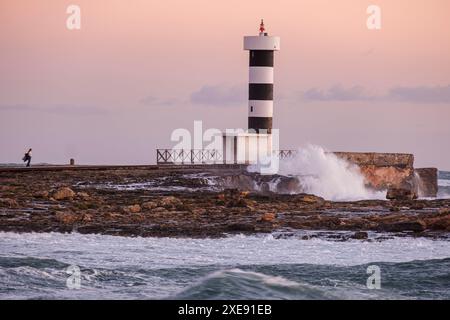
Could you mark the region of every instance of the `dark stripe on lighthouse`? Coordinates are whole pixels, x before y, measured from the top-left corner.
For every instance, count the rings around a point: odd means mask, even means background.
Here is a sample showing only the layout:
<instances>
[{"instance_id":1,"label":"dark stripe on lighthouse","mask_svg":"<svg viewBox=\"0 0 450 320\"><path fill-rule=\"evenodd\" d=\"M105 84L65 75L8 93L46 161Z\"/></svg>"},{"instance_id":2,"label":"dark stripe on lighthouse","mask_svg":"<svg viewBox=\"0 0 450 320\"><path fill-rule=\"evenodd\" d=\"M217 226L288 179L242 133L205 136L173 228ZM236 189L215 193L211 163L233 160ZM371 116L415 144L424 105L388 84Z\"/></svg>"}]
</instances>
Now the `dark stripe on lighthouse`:
<instances>
[{"instance_id":1,"label":"dark stripe on lighthouse","mask_svg":"<svg viewBox=\"0 0 450 320\"><path fill-rule=\"evenodd\" d=\"M273 67L274 63L274 52L270 50L250 50L250 59L249 63L250 67L254 66L258 67Z\"/></svg>"},{"instance_id":2,"label":"dark stripe on lighthouse","mask_svg":"<svg viewBox=\"0 0 450 320\"><path fill-rule=\"evenodd\" d=\"M249 100L273 100L273 84L260 84L250 83L249 86Z\"/></svg>"},{"instance_id":3,"label":"dark stripe on lighthouse","mask_svg":"<svg viewBox=\"0 0 450 320\"><path fill-rule=\"evenodd\" d=\"M256 131L256 133L266 133L270 134L271 133L272 123L272 117L249 117L248 120L248 128Z\"/></svg>"}]
</instances>

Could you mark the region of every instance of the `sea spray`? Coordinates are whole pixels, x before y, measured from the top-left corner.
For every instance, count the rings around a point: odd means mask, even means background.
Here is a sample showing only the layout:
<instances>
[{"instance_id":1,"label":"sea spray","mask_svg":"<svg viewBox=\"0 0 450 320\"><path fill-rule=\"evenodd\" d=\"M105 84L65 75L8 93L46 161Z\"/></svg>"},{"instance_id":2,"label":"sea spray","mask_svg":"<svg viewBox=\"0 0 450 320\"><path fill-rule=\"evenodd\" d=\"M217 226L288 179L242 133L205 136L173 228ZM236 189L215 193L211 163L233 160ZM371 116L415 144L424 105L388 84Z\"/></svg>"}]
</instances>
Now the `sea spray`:
<instances>
[{"instance_id":1,"label":"sea spray","mask_svg":"<svg viewBox=\"0 0 450 320\"><path fill-rule=\"evenodd\" d=\"M299 149L295 156L280 160L278 174L284 176L296 177L299 181L301 185L301 192L309 193L323 197L328 200L343 201L369 199L385 199L385 191L376 191L366 186L364 177L357 166L352 164L330 152L317 145L308 145L307 147ZM248 170L252 172L260 172L260 165L251 165Z\"/></svg>"}]
</instances>

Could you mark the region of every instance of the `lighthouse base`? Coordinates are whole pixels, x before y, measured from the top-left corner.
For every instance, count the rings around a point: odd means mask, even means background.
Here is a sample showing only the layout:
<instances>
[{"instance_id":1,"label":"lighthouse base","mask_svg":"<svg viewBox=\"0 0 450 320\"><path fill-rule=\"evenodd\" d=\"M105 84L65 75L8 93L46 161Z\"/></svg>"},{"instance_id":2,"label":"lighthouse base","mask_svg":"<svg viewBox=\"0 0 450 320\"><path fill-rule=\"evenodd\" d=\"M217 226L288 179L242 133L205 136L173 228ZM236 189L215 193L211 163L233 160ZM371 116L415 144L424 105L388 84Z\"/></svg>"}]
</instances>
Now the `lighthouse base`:
<instances>
[{"instance_id":1,"label":"lighthouse base","mask_svg":"<svg viewBox=\"0 0 450 320\"><path fill-rule=\"evenodd\" d=\"M223 164L254 164L259 162L262 160L272 156L273 152L273 139L271 134L253 133L223 133L222 137L223 141L222 146Z\"/></svg>"}]
</instances>

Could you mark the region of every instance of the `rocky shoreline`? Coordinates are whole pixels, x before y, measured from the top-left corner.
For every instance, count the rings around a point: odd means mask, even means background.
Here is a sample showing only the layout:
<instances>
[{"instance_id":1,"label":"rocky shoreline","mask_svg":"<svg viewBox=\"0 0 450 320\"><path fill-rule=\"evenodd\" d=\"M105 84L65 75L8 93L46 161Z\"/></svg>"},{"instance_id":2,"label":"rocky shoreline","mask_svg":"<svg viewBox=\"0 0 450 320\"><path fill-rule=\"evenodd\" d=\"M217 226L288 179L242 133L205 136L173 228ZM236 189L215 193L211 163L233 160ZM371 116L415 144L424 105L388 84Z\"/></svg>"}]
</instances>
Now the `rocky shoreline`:
<instances>
[{"instance_id":1,"label":"rocky shoreline","mask_svg":"<svg viewBox=\"0 0 450 320\"><path fill-rule=\"evenodd\" d=\"M370 232L385 233L406 236L446 237L450 234L450 199L422 200L370 200L347 202L332 202L313 195L275 193L267 188L253 189L250 182L253 177L237 171L188 169L176 170L147 170L137 169L114 169L98 171L94 170L0 172L0 231L23 232L72 232L127 236L156 237L221 237L231 234L275 233L281 236L288 236L298 231L330 231L343 241L350 238L365 240ZM232 185L236 181L247 181L247 185ZM314 236L303 235L304 240Z\"/></svg>"}]
</instances>

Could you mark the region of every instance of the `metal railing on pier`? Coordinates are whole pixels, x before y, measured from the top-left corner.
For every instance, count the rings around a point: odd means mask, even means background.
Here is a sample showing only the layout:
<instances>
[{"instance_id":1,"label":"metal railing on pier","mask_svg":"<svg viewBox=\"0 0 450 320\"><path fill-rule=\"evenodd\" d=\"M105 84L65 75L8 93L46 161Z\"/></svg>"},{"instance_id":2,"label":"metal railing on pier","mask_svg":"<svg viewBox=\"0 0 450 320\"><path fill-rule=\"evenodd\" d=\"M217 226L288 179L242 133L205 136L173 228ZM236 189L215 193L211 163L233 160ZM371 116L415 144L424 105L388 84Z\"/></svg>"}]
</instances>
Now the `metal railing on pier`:
<instances>
[{"instance_id":1,"label":"metal railing on pier","mask_svg":"<svg viewBox=\"0 0 450 320\"><path fill-rule=\"evenodd\" d=\"M157 149L157 164L173 164L177 163L186 164L192 164L196 163L209 164L222 163L223 159L222 155L218 150L212 149Z\"/></svg>"},{"instance_id":2,"label":"metal railing on pier","mask_svg":"<svg viewBox=\"0 0 450 320\"><path fill-rule=\"evenodd\" d=\"M168 164L219 164L224 162L223 154L219 150L213 149L157 149L157 165ZM289 158L294 156L298 152L295 150L274 150L273 153L281 159Z\"/></svg>"}]
</instances>

